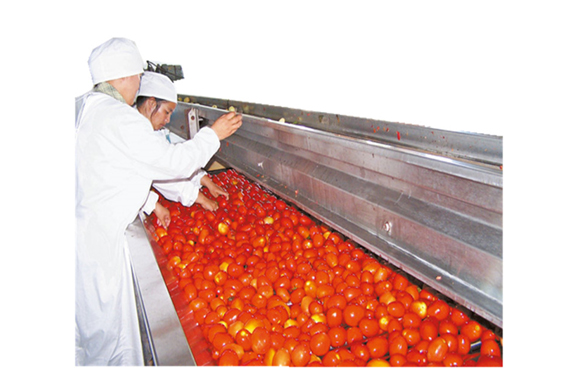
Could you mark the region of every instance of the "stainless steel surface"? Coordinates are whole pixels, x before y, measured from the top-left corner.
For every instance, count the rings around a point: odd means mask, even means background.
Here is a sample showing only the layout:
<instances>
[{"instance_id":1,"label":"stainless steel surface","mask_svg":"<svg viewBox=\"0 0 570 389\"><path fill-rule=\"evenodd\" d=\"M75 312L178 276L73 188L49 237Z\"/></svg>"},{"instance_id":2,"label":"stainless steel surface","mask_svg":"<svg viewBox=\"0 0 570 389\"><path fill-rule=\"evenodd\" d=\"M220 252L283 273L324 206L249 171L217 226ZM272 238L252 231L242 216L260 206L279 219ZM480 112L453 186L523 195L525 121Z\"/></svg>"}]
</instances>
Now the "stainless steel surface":
<instances>
[{"instance_id":1,"label":"stainless steel surface","mask_svg":"<svg viewBox=\"0 0 570 389\"><path fill-rule=\"evenodd\" d=\"M147 235L143 222L145 216L141 214L127 229L126 234L128 249L131 258L135 279L135 289L139 294L140 310L139 315L142 319L150 340L150 351L155 365L170 366L195 366L196 364L172 301L161 273L152 246L156 242Z\"/></svg>"},{"instance_id":2,"label":"stainless steel surface","mask_svg":"<svg viewBox=\"0 0 570 389\"><path fill-rule=\"evenodd\" d=\"M215 158L225 165L236 169L368 249L498 326L502 327L503 294L502 237L502 138L488 135L443 131L424 127L229 101L181 96L198 104L180 102L171 123L188 137L188 112L193 108L202 125L214 122L226 110L207 106L211 103L226 109L230 104L244 114L243 126L237 133L225 140Z\"/></svg>"}]
</instances>

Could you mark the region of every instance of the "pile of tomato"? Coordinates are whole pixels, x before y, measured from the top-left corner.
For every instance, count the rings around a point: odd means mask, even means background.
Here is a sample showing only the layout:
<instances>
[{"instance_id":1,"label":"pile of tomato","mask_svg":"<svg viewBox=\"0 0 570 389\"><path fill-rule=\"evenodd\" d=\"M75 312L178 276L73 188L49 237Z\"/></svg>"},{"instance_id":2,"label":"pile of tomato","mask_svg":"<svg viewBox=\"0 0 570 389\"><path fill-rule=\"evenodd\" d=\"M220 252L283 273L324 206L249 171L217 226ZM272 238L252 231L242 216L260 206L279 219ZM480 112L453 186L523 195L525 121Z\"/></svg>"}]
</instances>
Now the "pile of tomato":
<instances>
[{"instance_id":1,"label":"pile of tomato","mask_svg":"<svg viewBox=\"0 0 570 389\"><path fill-rule=\"evenodd\" d=\"M172 220L168 229L161 228L153 219L158 246L162 248L164 260L160 265L182 322L186 324L185 330L195 356L209 354L197 364L260 366L502 366L502 340L469 312L450 303L427 288L421 288L408 277L341 236L247 179L231 168L211 176L214 182L229 192L229 200L218 196L219 209L208 212L196 204L189 207L160 198L161 202L170 210ZM201 343L195 344L197 335ZM212 196L203 188L203 193Z\"/></svg>"}]
</instances>

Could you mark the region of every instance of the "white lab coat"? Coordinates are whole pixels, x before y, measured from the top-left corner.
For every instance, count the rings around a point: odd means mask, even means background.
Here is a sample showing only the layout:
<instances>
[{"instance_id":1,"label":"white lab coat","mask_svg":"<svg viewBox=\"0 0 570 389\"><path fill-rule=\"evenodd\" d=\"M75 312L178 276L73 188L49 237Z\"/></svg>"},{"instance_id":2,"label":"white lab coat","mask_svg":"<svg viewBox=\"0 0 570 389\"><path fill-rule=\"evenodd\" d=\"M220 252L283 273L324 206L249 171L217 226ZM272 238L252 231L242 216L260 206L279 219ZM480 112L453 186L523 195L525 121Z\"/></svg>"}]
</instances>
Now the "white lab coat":
<instances>
[{"instance_id":1,"label":"white lab coat","mask_svg":"<svg viewBox=\"0 0 570 389\"><path fill-rule=\"evenodd\" d=\"M219 147L220 141L211 128L203 128L192 140L174 145L167 142L163 136L154 131L149 121L135 109L104 94L91 92L81 97L76 124L76 365L139 365L143 363L141 342L137 315L130 262L125 255L125 230L134 219L147 198L152 180L165 180L187 177L200 168L204 167Z\"/></svg>"},{"instance_id":2,"label":"white lab coat","mask_svg":"<svg viewBox=\"0 0 570 389\"><path fill-rule=\"evenodd\" d=\"M175 202L179 202L183 205L188 207L195 203L199 193L199 191L202 186L200 181L206 173L204 170L200 169L189 178L181 180L172 180L154 181L152 186L162 194L167 199ZM147 215L148 215L154 211L158 197L157 193L151 191L142 209ZM178 141L171 139L169 130L164 129L156 131L156 132L163 135L168 142L175 143ZM183 141L182 137L177 139Z\"/></svg>"}]
</instances>

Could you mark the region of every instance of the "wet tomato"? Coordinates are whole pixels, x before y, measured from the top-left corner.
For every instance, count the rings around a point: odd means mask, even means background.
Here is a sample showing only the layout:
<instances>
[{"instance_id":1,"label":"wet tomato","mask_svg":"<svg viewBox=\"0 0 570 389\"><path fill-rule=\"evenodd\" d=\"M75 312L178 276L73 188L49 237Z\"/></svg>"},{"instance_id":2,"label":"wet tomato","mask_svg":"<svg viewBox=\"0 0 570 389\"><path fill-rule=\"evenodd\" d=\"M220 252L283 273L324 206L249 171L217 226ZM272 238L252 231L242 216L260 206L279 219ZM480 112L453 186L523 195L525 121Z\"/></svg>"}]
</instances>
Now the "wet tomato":
<instances>
[{"instance_id":1,"label":"wet tomato","mask_svg":"<svg viewBox=\"0 0 570 389\"><path fill-rule=\"evenodd\" d=\"M472 320L462 326L460 330L460 333L466 336L469 340L472 343L480 339L483 330L482 326L477 322Z\"/></svg>"},{"instance_id":2,"label":"wet tomato","mask_svg":"<svg viewBox=\"0 0 570 389\"><path fill-rule=\"evenodd\" d=\"M358 325L363 335L368 338L372 337L378 334L380 330L379 323L377 319L373 318L362 318Z\"/></svg>"},{"instance_id":3,"label":"wet tomato","mask_svg":"<svg viewBox=\"0 0 570 389\"><path fill-rule=\"evenodd\" d=\"M379 358L384 357L388 353L389 349L389 343L387 338L383 336L379 336L368 339L366 345L369 351L371 358Z\"/></svg>"},{"instance_id":4,"label":"wet tomato","mask_svg":"<svg viewBox=\"0 0 570 389\"><path fill-rule=\"evenodd\" d=\"M439 337L432 340L429 345L427 355L428 362L443 362L443 360L447 354L448 350L448 345L444 338Z\"/></svg>"},{"instance_id":5,"label":"wet tomato","mask_svg":"<svg viewBox=\"0 0 570 389\"><path fill-rule=\"evenodd\" d=\"M482 356L483 355L494 357L501 357L501 350L497 342L493 340L488 339L483 341L482 340L480 351Z\"/></svg>"},{"instance_id":6,"label":"wet tomato","mask_svg":"<svg viewBox=\"0 0 570 389\"><path fill-rule=\"evenodd\" d=\"M347 336L347 332L346 331L343 327L339 326L335 327L333 327L328 330L328 336L330 339L330 345L335 348L342 346L346 343Z\"/></svg>"},{"instance_id":7,"label":"wet tomato","mask_svg":"<svg viewBox=\"0 0 570 389\"><path fill-rule=\"evenodd\" d=\"M350 304L344 309L343 314L344 322L349 326L354 327L358 326L360 320L364 317L365 311L363 307L359 305Z\"/></svg>"},{"instance_id":8,"label":"wet tomato","mask_svg":"<svg viewBox=\"0 0 570 389\"><path fill-rule=\"evenodd\" d=\"M331 342L329 337L326 333L322 332L312 336L310 340L310 348L313 353L318 356L323 356L330 350Z\"/></svg>"},{"instance_id":9,"label":"wet tomato","mask_svg":"<svg viewBox=\"0 0 570 389\"><path fill-rule=\"evenodd\" d=\"M441 321L447 318L450 312L450 308L447 303L441 300L436 300L438 301L434 301L431 305L430 304L427 310L427 316L429 317L433 317L440 321Z\"/></svg>"},{"instance_id":10,"label":"wet tomato","mask_svg":"<svg viewBox=\"0 0 570 389\"><path fill-rule=\"evenodd\" d=\"M259 354L265 354L269 349L271 345L271 338L269 332L265 328L261 327L256 327L251 336L252 348L253 351Z\"/></svg>"},{"instance_id":11,"label":"wet tomato","mask_svg":"<svg viewBox=\"0 0 570 389\"><path fill-rule=\"evenodd\" d=\"M485 367L501 367L503 366L503 362L501 357L496 357L485 355L481 355L478 359L476 363L476 366Z\"/></svg>"}]
</instances>

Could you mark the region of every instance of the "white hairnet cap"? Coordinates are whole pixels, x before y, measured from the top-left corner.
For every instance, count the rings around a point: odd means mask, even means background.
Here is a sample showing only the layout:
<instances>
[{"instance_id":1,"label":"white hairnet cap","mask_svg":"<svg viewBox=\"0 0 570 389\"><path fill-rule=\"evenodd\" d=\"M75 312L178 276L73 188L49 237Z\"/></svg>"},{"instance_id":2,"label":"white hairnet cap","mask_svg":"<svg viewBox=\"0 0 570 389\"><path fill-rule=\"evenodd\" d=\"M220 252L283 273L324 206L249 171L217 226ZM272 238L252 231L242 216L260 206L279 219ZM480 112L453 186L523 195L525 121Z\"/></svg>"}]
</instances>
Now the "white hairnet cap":
<instances>
[{"instance_id":1,"label":"white hairnet cap","mask_svg":"<svg viewBox=\"0 0 570 389\"><path fill-rule=\"evenodd\" d=\"M177 93L173 82L166 76L158 73L146 71L142 76L138 96L144 96L153 97L177 103Z\"/></svg>"},{"instance_id":2,"label":"white hairnet cap","mask_svg":"<svg viewBox=\"0 0 570 389\"><path fill-rule=\"evenodd\" d=\"M143 73L144 69L144 63L137 47L133 41L123 38L112 38L94 49L91 54L88 62L94 86L101 82L117 79Z\"/></svg>"}]
</instances>

